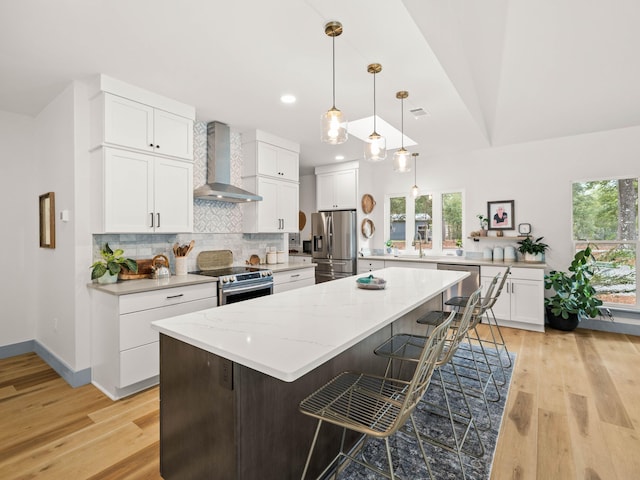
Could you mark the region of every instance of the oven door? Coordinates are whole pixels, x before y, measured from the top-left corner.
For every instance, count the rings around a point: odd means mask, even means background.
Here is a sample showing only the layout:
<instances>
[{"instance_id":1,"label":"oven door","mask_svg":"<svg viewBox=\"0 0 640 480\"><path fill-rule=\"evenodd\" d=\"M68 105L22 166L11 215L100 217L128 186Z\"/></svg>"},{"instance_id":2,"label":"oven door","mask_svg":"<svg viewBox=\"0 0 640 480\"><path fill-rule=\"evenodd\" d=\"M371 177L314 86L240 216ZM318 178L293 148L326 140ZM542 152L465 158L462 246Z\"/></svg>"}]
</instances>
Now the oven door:
<instances>
[{"instance_id":1,"label":"oven door","mask_svg":"<svg viewBox=\"0 0 640 480\"><path fill-rule=\"evenodd\" d=\"M220 287L218 293L218 305L225 305L263 296L270 295L273 293L273 282L261 282L257 284L247 284L235 286L225 286L224 288Z\"/></svg>"}]
</instances>

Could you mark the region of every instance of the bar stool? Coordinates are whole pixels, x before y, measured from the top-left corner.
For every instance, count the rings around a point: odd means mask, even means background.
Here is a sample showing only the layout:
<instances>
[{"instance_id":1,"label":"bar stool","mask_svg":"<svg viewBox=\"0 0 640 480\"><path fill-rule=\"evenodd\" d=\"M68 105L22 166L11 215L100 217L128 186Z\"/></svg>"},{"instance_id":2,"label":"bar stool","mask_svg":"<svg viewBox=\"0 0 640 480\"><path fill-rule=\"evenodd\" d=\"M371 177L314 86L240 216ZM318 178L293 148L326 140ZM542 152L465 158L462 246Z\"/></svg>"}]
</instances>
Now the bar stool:
<instances>
[{"instance_id":1,"label":"bar stool","mask_svg":"<svg viewBox=\"0 0 640 480\"><path fill-rule=\"evenodd\" d=\"M339 452L318 478L322 478L334 468L336 477L344 461L348 459L361 465L370 470L393 480L398 478L393 469L389 438L410 420L424 461L430 476L433 480L433 475L420 437L417 433L413 411L427 389L436 364L442 353L451 320L449 319L437 327L425 343L411 378L406 380L354 372L343 372L306 398L299 404L301 413L319 419L301 479L306 477L307 472L321 426L325 422L344 428ZM370 437L384 439L389 470L386 472L357 457L350 452L345 452L345 437L347 429L361 433L364 437L364 443Z\"/></svg>"},{"instance_id":2,"label":"bar stool","mask_svg":"<svg viewBox=\"0 0 640 480\"><path fill-rule=\"evenodd\" d=\"M482 338L478 334L474 340L481 343L486 343L492 345L496 352L486 352L487 358L494 358L497 360L491 364L498 367L501 373L502 381L495 380L503 386L506 382L506 373L504 369L512 366L511 359L503 336L498 322L494 312L493 307L498 299L506 283L507 277L510 273L511 266L508 267L502 275L502 280L492 296L488 292L484 295L490 297L486 306L485 313L487 323L491 337L489 340ZM450 298L444 304L455 307L462 307L466 302L469 297L460 296ZM506 358L506 365L501 359ZM502 351L506 355L501 355Z\"/></svg>"},{"instance_id":3,"label":"bar stool","mask_svg":"<svg viewBox=\"0 0 640 480\"><path fill-rule=\"evenodd\" d=\"M479 313L478 304L482 289L478 289L469 297L464 309L461 313L451 312L446 321L453 321L441 356L438 360L436 367L445 402L444 406L426 402L423 397L422 403L427 403L432 408L444 410L449 421L454 441L454 445L449 444L437 438L429 436L422 432L418 433L422 439L436 446L457 454L463 476L465 479L464 463L462 457L462 452L480 459L485 451L474 417L472 409L469 403L455 364L452 359L462 341L466 338L473 319ZM393 336L374 350L375 354L388 358L387 372L391 369L392 362L400 362L400 371L404 363L415 365L417 358L415 354L421 342L423 346L429 337L405 334L398 334ZM461 393L466 412L453 410L449 399L448 388L442 370L444 365L450 365L457 385L457 390ZM464 449L465 442L472 429L476 432L479 445L479 452L474 452ZM463 424L462 434L458 434L456 423ZM437 411L431 413L442 415Z\"/></svg>"}]
</instances>

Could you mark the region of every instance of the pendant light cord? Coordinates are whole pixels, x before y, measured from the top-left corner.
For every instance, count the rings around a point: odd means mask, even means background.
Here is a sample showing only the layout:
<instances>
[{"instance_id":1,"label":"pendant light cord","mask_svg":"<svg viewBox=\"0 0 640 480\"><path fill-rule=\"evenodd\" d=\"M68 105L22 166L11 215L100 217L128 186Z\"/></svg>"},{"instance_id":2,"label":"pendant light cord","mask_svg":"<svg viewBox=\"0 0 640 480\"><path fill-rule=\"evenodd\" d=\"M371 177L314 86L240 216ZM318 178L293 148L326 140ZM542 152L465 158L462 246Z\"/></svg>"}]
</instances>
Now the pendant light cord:
<instances>
[{"instance_id":1,"label":"pendant light cord","mask_svg":"<svg viewBox=\"0 0 640 480\"><path fill-rule=\"evenodd\" d=\"M378 133L377 132L376 125L376 73L373 74L374 86L374 103L373 101L374 107L374 132Z\"/></svg>"},{"instance_id":2,"label":"pendant light cord","mask_svg":"<svg viewBox=\"0 0 640 480\"><path fill-rule=\"evenodd\" d=\"M401 147L404 151L404 107L403 109L404 98L401 98Z\"/></svg>"},{"instance_id":3,"label":"pendant light cord","mask_svg":"<svg viewBox=\"0 0 640 480\"><path fill-rule=\"evenodd\" d=\"M332 36L332 72L333 78L332 82L333 92L333 109L335 109L335 36Z\"/></svg>"}]
</instances>

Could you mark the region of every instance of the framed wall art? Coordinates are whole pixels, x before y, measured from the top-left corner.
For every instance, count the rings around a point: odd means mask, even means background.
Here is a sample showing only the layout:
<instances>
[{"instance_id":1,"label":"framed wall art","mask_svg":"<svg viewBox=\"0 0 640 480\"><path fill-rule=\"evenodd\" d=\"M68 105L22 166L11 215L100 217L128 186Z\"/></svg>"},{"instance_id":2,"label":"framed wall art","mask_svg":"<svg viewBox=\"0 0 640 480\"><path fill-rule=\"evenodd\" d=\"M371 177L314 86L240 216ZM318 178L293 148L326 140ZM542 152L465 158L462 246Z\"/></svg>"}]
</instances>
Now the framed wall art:
<instances>
[{"instance_id":1,"label":"framed wall art","mask_svg":"<svg viewBox=\"0 0 640 480\"><path fill-rule=\"evenodd\" d=\"M55 248L55 196L53 191L39 196L39 227L40 247L45 248Z\"/></svg>"},{"instance_id":2,"label":"framed wall art","mask_svg":"<svg viewBox=\"0 0 640 480\"><path fill-rule=\"evenodd\" d=\"M489 223L489 230L513 230L515 223L514 200L508 201L493 201L487 202L487 208Z\"/></svg>"}]
</instances>

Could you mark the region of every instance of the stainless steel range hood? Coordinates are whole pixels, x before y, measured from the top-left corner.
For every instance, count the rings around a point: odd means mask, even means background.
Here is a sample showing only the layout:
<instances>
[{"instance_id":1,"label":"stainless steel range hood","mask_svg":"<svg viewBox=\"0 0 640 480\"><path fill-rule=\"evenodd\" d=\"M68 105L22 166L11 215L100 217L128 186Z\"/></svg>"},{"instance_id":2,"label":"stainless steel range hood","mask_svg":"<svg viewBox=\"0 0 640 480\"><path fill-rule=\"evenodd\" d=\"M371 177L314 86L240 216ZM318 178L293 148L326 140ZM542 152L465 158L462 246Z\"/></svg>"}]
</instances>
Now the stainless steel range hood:
<instances>
[{"instance_id":1,"label":"stainless steel range hood","mask_svg":"<svg viewBox=\"0 0 640 480\"><path fill-rule=\"evenodd\" d=\"M262 201L262 197L235 186L231 185L231 160L230 137L230 129L228 125L218 122L207 123L207 184L197 187L194 192L195 198L237 203L241 203L253 201Z\"/></svg>"}]
</instances>

